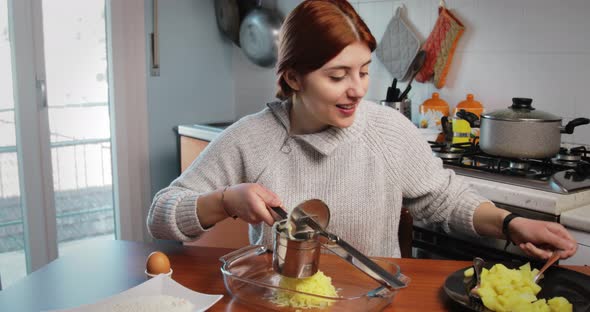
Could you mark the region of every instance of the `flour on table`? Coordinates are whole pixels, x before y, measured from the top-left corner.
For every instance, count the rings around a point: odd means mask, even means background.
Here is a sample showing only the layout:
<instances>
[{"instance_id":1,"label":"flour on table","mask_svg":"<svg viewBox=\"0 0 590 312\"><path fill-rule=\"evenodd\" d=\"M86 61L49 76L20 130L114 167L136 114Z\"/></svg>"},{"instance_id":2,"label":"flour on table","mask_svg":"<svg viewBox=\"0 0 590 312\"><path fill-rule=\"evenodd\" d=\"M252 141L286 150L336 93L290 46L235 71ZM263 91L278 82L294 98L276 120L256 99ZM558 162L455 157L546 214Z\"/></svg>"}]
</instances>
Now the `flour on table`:
<instances>
[{"instance_id":1,"label":"flour on table","mask_svg":"<svg viewBox=\"0 0 590 312\"><path fill-rule=\"evenodd\" d=\"M155 296L144 296L138 297L108 306L105 311L116 312L158 312L162 311L171 312L192 312L195 308L193 304L187 300L181 298L165 295L157 295Z\"/></svg>"}]
</instances>

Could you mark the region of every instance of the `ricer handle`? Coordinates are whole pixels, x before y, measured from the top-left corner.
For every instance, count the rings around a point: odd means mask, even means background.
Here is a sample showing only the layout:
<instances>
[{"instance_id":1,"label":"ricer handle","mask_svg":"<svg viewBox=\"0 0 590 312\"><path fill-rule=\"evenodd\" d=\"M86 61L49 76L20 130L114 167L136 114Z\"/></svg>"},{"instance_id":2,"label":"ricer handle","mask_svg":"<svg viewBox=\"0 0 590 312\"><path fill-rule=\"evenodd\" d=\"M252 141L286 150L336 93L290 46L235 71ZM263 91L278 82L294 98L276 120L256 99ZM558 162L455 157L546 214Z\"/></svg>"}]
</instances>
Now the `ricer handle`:
<instances>
[{"instance_id":1,"label":"ricer handle","mask_svg":"<svg viewBox=\"0 0 590 312\"><path fill-rule=\"evenodd\" d=\"M345 260L381 284L389 288L397 289L406 287L407 283L401 280L396 276L385 270L369 258L342 239L335 235L321 230L320 234L329 239L327 243L322 244L331 251Z\"/></svg>"}]
</instances>

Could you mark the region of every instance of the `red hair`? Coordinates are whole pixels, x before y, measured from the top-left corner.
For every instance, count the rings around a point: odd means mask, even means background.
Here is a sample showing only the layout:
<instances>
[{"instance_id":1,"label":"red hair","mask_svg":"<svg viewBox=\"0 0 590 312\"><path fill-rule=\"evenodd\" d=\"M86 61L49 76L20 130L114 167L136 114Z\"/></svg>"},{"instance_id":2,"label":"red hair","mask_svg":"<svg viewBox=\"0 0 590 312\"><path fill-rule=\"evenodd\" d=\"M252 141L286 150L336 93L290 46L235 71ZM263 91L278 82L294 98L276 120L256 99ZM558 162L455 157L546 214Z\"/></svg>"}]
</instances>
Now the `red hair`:
<instances>
[{"instance_id":1,"label":"red hair","mask_svg":"<svg viewBox=\"0 0 590 312\"><path fill-rule=\"evenodd\" d=\"M306 0L297 6L286 18L281 28L277 73L279 77L277 97L284 100L292 95L293 91L283 77L286 71L290 69L301 75L304 75L320 68L330 60L339 54L346 46L358 41L365 43L373 52L376 47L376 42L368 27L347 0Z\"/></svg>"}]
</instances>

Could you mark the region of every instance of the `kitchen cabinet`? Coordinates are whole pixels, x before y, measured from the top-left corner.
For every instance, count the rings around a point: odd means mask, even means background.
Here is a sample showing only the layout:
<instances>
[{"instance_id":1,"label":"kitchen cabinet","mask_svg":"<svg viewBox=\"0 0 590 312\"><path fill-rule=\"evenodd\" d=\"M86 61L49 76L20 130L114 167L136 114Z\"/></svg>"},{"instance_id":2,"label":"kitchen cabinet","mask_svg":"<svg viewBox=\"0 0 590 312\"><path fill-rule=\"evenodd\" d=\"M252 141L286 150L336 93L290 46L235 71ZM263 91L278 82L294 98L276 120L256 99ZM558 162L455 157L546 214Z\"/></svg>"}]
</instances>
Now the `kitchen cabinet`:
<instances>
[{"instance_id":1,"label":"kitchen cabinet","mask_svg":"<svg viewBox=\"0 0 590 312\"><path fill-rule=\"evenodd\" d=\"M218 223L209 231L203 234L197 241L186 243L188 245L208 247L239 248L249 244L248 233L248 224L240 219L235 219L228 218L223 221ZM190 165L206 147L210 142L188 136L180 135L180 153L181 171L186 170Z\"/></svg>"},{"instance_id":2,"label":"kitchen cabinet","mask_svg":"<svg viewBox=\"0 0 590 312\"><path fill-rule=\"evenodd\" d=\"M184 172L192 163L204 149L205 149L209 142L202 140L186 136L180 136L180 162L181 172Z\"/></svg>"}]
</instances>

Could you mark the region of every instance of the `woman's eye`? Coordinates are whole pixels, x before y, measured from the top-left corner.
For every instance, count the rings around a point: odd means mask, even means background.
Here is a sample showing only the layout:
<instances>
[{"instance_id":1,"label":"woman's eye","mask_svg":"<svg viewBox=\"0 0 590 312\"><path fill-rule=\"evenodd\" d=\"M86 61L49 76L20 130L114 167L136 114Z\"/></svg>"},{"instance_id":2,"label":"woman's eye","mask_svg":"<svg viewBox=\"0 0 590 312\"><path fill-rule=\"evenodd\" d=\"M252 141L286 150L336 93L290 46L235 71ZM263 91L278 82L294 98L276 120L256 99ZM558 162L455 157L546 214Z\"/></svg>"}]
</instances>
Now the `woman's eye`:
<instances>
[{"instance_id":1,"label":"woman's eye","mask_svg":"<svg viewBox=\"0 0 590 312\"><path fill-rule=\"evenodd\" d=\"M360 76L361 78L369 76L369 73L367 72L360 72Z\"/></svg>"},{"instance_id":2,"label":"woman's eye","mask_svg":"<svg viewBox=\"0 0 590 312\"><path fill-rule=\"evenodd\" d=\"M333 81L337 82L341 81L346 77L344 76L330 76L330 79Z\"/></svg>"}]
</instances>

